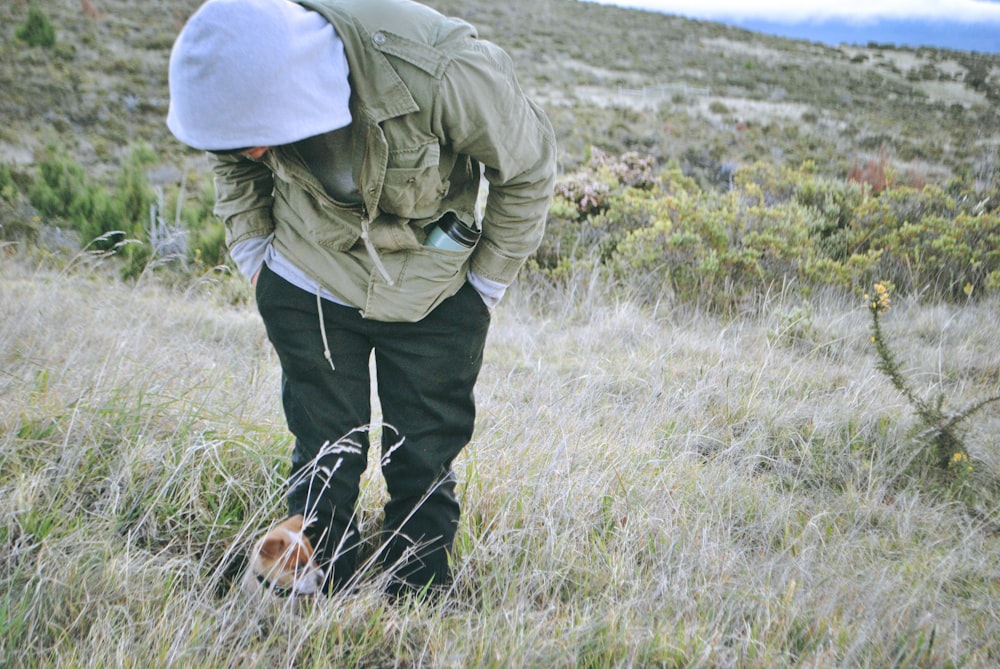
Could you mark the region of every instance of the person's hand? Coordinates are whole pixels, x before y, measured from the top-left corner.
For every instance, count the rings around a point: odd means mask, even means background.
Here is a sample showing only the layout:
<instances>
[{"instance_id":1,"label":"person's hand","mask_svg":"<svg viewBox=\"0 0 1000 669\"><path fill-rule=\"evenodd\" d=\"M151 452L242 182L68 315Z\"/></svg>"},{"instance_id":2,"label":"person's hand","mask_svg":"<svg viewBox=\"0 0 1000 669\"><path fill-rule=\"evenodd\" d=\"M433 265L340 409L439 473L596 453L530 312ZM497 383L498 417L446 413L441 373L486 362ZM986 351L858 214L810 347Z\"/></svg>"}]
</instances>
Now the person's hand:
<instances>
[{"instance_id":1,"label":"person's hand","mask_svg":"<svg viewBox=\"0 0 1000 669\"><path fill-rule=\"evenodd\" d=\"M255 288L261 270L259 268L254 274L250 281L252 287Z\"/></svg>"}]
</instances>

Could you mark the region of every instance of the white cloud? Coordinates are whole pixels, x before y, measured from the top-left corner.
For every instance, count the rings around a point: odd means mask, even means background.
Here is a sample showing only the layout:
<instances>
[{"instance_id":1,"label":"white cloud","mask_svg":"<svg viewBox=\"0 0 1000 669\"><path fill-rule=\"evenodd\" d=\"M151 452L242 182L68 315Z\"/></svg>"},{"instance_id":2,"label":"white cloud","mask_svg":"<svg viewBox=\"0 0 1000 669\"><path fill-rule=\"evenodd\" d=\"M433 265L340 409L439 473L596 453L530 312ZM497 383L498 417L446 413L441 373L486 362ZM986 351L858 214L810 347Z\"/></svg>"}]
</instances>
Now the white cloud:
<instances>
[{"instance_id":1,"label":"white cloud","mask_svg":"<svg viewBox=\"0 0 1000 669\"><path fill-rule=\"evenodd\" d=\"M744 0L592 0L608 4L648 9L702 19L760 19L790 23L836 19L865 23L883 19L911 19L923 21L956 21L966 23L1000 23L1000 2L979 0L801 0L793 2L786 0L757 0L751 3Z\"/></svg>"}]
</instances>

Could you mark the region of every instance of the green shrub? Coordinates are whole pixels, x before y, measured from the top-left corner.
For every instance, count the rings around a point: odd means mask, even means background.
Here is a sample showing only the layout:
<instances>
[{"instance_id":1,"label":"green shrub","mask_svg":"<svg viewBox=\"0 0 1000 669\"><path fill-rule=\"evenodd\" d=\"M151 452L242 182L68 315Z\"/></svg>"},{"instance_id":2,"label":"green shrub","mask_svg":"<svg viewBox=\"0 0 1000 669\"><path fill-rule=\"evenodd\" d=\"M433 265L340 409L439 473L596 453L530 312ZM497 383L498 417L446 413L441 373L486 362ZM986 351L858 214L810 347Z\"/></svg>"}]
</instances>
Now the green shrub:
<instances>
[{"instance_id":1,"label":"green shrub","mask_svg":"<svg viewBox=\"0 0 1000 669\"><path fill-rule=\"evenodd\" d=\"M83 168L54 146L50 144L45 150L41 159L36 165L36 177L28 192L30 202L43 217L64 219L79 227L92 213L96 187L90 183Z\"/></svg>"},{"instance_id":2,"label":"green shrub","mask_svg":"<svg viewBox=\"0 0 1000 669\"><path fill-rule=\"evenodd\" d=\"M38 46L49 48L55 45L56 39L55 29L46 13L34 3L29 6L27 15L24 21L15 31L15 37L33 47Z\"/></svg>"},{"instance_id":3,"label":"green shrub","mask_svg":"<svg viewBox=\"0 0 1000 669\"><path fill-rule=\"evenodd\" d=\"M769 163L758 162L741 167L734 172L732 180L734 188L760 198L768 205L786 201L791 199L801 179L799 175L787 168L779 168Z\"/></svg>"},{"instance_id":4,"label":"green shrub","mask_svg":"<svg viewBox=\"0 0 1000 669\"><path fill-rule=\"evenodd\" d=\"M156 163L156 156L148 146L141 145L131 151L117 179L116 190L117 199L121 202L122 214L125 221L129 223L126 227L133 230L141 227L149 216L150 208L154 201L155 195L150 185L146 171L146 166Z\"/></svg>"},{"instance_id":5,"label":"green shrub","mask_svg":"<svg viewBox=\"0 0 1000 669\"><path fill-rule=\"evenodd\" d=\"M191 244L192 252L192 261L197 265L207 265L212 267L226 264L227 258L226 235L224 225L213 216L203 218L192 227L193 239Z\"/></svg>"},{"instance_id":6,"label":"green shrub","mask_svg":"<svg viewBox=\"0 0 1000 669\"><path fill-rule=\"evenodd\" d=\"M18 187L14 179L10 167L6 164L0 163L0 199L7 202L13 202L19 191Z\"/></svg>"},{"instance_id":7,"label":"green shrub","mask_svg":"<svg viewBox=\"0 0 1000 669\"><path fill-rule=\"evenodd\" d=\"M614 248L612 264L615 275L643 298L655 300L665 293L678 300L717 307L730 306L748 296L765 293L770 286L793 279L811 282L817 278L818 254L809 231L815 227L816 213L794 201L770 205L746 192L735 191L726 196L693 196L687 194L667 196L663 202L668 215L655 221L653 225L633 230ZM649 281L652 276L662 277L660 287ZM641 276L640 285L633 281Z\"/></svg>"},{"instance_id":8,"label":"green shrub","mask_svg":"<svg viewBox=\"0 0 1000 669\"><path fill-rule=\"evenodd\" d=\"M128 238L138 241L125 247L122 253L125 262L122 271L124 275L129 278L137 276L143 272L152 260L159 255L158 239L152 238L157 210L153 208L158 198L150 184L146 171L147 166L156 162L156 154L144 144L132 149L116 181L115 201L118 207L120 229L124 230Z\"/></svg>"},{"instance_id":9,"label":"green shrub","mask_svg":"<svg viewBox=\"0 0 1000 669\"><path fill-rule=\"evenodd\" d=\"M21 193L17 182L11 169L8 165L0 163L0 239L8 241L15 240L24 240L33 241L37 240L39 229L38 215L28 205Z\"/></svg>"},{"instance_id":10,"label":"green shrub","mask_svg":"<svg viewBox=\"0 0 1000 669\"><path fill-rule=\"evenodd\" d=\"M857 290L883 277L906 292L934 298L962 299L1000 289L1000 217L957 186L897 186L888 181L878 193L867 183L851 179L837 180L816 176L814 165L808 161L796 170L758 163L734 170L729 193L703 190L676 169L665 171L650 185L629 186L607 166L627 162L603 156L563 183L549 217L550 227L535 266L553 275L586 262L604 267L617 284L645 300L658 301L665 298L725 309L767 293L773 286L795 285L806 291L823 285Z\"/></svg>"},{"instance_id":11,"label":"green shrub","mask_svg":"<svg viewBox=\"0 0 1000 669\"><path fill-rule=\"evenodd\" d=\"M720 101L714 101L709 104L709 111L714 114L721 115L729 114L730 110L725 104Z\"/></svg>"},{"instance_id":12,"label":"green shrub","mask_svg":"<svg viewBox=\"0 0 1000 669\"><path fill-rule=\"evenodd\" d=\"M80 233L85 244L96 250L109 250L125 238L144 240L143 225L154 197L143 167L151 161L149 149L141 148L132 151L117 179L114 192L92 181L81 166L56 147L49 145L37 165L35 178L28 192L29 200L42 217L67 222Z\"/></svg>"},{"instance_id":13,"label":"green shrub","mask_svg":"<svg viewBox=\"0 0 1000 669\"><path fill-rule=\"evenodd\" d=\"M195 266L203 269L205 265L212 267L226 264L228 259L225 237L225 228L219 219L213 214L214 200L214 189L210 181L200 188L194 197L187 197L187 183L182 183L179 189L171 195L171 201L168 211L174 212L175 224L186 230L188 238L188 258ZM178 198L182 200L179 211L177 203Z\"/></svg>"},{"instance_id":14,"label":"green shrub","mask_svg":"<svg viewBox=\"0 0 1000 669\"><path fill-rule=\"evenodd\" d=\"M84 242L91 242L91 248L98 250L109 250L133 232L124 225L123 208L121 202L115 198L113 194L100 187L94 187L91 193L86 214L75 221L76 227L79 231Z\"/></svg>"},{"instance_id":15,"label":"green shrub","mask_svg":"<svg viewBox=\"0 0 1000 669\"><path fill-rule=\"evenodd\" d=\"M863 190L859 184L850 181L840 182L826 179L808 178L799 180L792 195L795 202L814 211L816 215L809 231L810 235L824 255L834 260L844 262L850 255L849 241L845 233L864 197Z\"/></svg>"},{"instance_id":16,"label":"green shrub","mask_svg":"<svg viewBox=\"0 0 1000 669\"><path fill-rule=\"evenodd\" d=\"M113 251L123 259L122 270L124 277L137 277L152 266L159 267L168 262L201 272L205 265L212 267L227 263L224 225L213 215L214 193L210 182L193 198L185 197L185 183L170 189L153 188L148 179L147 167L157 162L157 155L145 144L132 150L115 179L107 186L93 182L82 167L55 146L48 146L36 166L35 178L28 191L30 201L42 217L56 224L67 224L78 231L88 249L96 251ZM0 193L3 189L4 177L0 172Z\"/></svg>"},{"instance_id":17,"label":"green shrub","mask_svg":"<svg viewBox=\"0 0 1000 669\"><path fill-rule=\"evenodd\" d=\"M974 290L977 294L996 288L994 277L1000 276L1000 218L995 211L978 210L968 202L961 203L937 185L928 185L920 189L906 187L890 188L877 196L865 197L854 212L854 219L845 230L845 241L854 259L865 255L872 260L859 279L868 285L881 279L892 282L903 294L920 293L928 297L962 299Z\"/></svg>"}]
</instances>

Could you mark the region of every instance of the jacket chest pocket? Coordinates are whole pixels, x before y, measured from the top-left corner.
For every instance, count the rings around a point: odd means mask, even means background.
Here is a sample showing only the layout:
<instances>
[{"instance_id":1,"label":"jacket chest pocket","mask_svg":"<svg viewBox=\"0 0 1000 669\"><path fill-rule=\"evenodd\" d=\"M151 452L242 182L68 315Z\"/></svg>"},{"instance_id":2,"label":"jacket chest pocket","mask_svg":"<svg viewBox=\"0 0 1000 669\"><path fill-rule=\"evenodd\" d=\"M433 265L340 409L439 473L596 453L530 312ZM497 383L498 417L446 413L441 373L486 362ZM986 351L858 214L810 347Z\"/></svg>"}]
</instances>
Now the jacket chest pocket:
<instances>
[{"instance_id":1,"label":"jacket chest pocket","mask_svg":"<svg viewBox=\"0 0 1000 669\"><path fill-rule=\"evenodd\" d=\"M408 219L416 219L432 217L437 211L441 201L448 193L449 184L447 180L442 180L439 166L440 158L440 147L436 140L413 148L390 151L379 206L380 210Z\"/></svg>"}]
</instances>

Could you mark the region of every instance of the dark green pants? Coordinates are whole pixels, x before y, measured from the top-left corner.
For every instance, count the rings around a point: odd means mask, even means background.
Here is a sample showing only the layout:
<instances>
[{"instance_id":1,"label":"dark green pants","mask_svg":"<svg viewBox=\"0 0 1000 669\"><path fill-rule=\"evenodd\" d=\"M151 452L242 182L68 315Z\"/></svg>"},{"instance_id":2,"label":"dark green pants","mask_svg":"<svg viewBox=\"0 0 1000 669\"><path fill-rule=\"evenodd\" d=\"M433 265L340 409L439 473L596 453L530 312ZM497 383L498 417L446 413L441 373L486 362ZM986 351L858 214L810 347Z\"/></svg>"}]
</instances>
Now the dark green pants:
<instances>
[{"instance_id":1,"label":"dark green pants","mask_svg":"<svg viewBox=\"0 0 1000 669\"><path fill-rule=\"evenodd\" d=\"M460 515L451 463L472 437L475 415L473 388L480 369L490 316L478 293L468 284L418 323L392 323L364 320L358 310L323 301L322 316L335 371L325 359L316 296L292 285L264 267L256 287L258 307L283 369L282 398L287 423L295 438L288 498L289 513L316 518L307 532L325 561L331 590L345 586L356 571L359 536L355 515L360 477L367 464L371 411L369 359L374 350L378 394L382 410L382 471L390 495L385 507L380 561L395 574L392 590L445 584L449 579L448 560Z\"/></svg>"}]
</instances>

